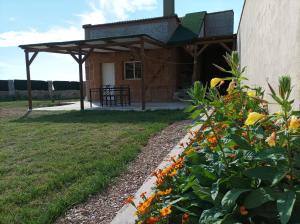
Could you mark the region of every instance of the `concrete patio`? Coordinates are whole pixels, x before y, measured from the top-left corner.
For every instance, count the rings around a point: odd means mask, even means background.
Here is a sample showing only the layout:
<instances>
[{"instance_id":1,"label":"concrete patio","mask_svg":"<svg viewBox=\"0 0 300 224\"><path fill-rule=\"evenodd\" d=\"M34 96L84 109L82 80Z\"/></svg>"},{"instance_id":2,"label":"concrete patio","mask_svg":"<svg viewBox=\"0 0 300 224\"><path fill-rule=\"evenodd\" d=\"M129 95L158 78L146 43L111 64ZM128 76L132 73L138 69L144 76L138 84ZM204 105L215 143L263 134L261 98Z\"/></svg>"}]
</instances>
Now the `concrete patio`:
<instances>
[{"instance_id":1,"label":"concrete patio","mask_svg":"<svg viewBox=\"0 0 300 224\"><path fill-rule=\"evenodd\" d=\"M85 110L106 110L127 111L142 111L140 103L133 103L129 106L103 106L103 107L98 103L93 103L91 108L90 102L84 100L84 104ZM164 102L160 103L147 103L146 106L146 110L177 110L184 109L188 104L185 102ZM76 101L78 102L67 102L66 105L49 107L34 108L33 110L36 111L79 111L80 109L80 101Z\"/></svg>"}]
</instances>

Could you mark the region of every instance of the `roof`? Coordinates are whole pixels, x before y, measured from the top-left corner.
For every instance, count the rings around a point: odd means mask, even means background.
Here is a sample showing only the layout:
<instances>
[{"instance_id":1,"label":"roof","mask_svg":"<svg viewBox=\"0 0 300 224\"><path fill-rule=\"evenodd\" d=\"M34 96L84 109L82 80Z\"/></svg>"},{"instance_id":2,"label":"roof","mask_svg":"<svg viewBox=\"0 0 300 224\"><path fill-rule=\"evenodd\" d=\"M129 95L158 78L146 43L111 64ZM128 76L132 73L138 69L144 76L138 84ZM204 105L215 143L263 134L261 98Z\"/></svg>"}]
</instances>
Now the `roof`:
<instances>
[{"instance_id":1,"label":"roof","mask_svg":"<svg viewBox=\"0 0 300 224\"><path fill-rule=\"evenodd\" d=\"M109 23L99 24L93 24L95 25L90 24L86 24L81 27L85 28L103 27L105 26L122 25L126 24L143 23L159 21L171 19L176 19L179 23L180 21L177 15L173 15L171 16L166 16L150 18L141 19L135 20L121 21Z\"/></svg>"},{"instance_id":2,"label":"roof","mask_svg":"<svg viewBox=\"0 0 300 224\"><path fill-rule=\"evenodd\" d=\"M32 52L46 52L68 54L72 53L75 54L79 52L79 51L83 53L89 53L91 49L95 52L100 53L105 53L120 52L125 51L127 52L133 49L137 49L141 48L142 44L144 45L144 49L155 49L159 48L164 47L164 43L161 42L147 35L141 34L143 35L134 35L114 37L97 39L79 40L60 42L40 43L36 44L20 45L19 47L25 50Z\"/></svg>"},{"instance_id":3,"label":"roof","mask_svg":"<svg viewBox=\"0 0 300 224\"><path fill-rule=\"evenodd\" d=\"M181 23L176 30L170 39L168 43L169 44L173 45L185 43L193 40L199 37L200 32L202 27L204 23L203 22L205 18L206 12L204 11L202 12L190 13L185 15L181 20Z\"/></svg>"}]
</instances>

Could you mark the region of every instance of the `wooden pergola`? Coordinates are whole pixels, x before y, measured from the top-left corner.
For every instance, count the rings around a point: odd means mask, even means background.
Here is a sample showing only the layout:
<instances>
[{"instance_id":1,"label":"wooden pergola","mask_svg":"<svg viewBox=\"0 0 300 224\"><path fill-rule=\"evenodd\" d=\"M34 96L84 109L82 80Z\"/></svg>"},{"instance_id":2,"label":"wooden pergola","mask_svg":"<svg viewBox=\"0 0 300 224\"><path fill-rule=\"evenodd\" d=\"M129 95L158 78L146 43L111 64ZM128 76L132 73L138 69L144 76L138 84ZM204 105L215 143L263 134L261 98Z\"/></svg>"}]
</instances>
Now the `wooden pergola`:
<instances>
[{"instance_id":1,"label":"wooden pergola","mask_svg":"<svg viewBox=\"0 0 300 224\"><path fill-rule=\"evenodd\" d=\"M229 53L235 50L236 50L236 42L237 38L236 34L232 34L234 35L230 35L211 37L206 37L194 39L194 40L184 46L185 50L193 57L193 66L194 64L192 77L193 81L197 81L198 62L198 58L210 45L217 44L223 47Z\"/></svg>"},{"instance_id":2,"label":"wooden pergola","mask_svg":"<svg viewBox=\"0 0 300 224\"><path fill-rule=\"evenodd\" d=\"M55 42L23 45L18 46L23 49L25 53L26 70L27 78L28 104L28 110L32 110L32 93L31 83L30 66L40 51L41 52L55 53L71 55L78 64L79 68L80 94L80 109L84 110L83 76L83 64L92 53L102 53L125 52L131 52L141 60L143 70L141 78L141 106L144 111L146 107L145 92L145 85L144 81L145 73L145 50L151 50L165 47L165 44L147 35L131 35L129 36L113 37L107 38L84 40L80 40L61 42Z\"/></svg>"}]
</instances>

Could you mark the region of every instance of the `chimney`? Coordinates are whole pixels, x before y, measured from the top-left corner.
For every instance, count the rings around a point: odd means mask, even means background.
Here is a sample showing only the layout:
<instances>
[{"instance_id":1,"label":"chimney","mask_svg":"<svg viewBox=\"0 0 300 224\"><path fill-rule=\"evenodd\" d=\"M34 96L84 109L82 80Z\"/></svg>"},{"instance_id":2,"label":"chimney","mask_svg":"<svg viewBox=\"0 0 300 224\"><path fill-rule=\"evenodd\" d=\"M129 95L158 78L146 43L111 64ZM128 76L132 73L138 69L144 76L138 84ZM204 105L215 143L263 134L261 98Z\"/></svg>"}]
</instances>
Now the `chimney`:
<instances>
[{"instance_id":1,"label":"chimney","mask_svg":"<svg viewBox=\"0 0 300 224\"><path fill-rule=\"evenodd\" d=\"M176 0L164 0L164 17L172 16L175 15L175 5L174 1Z\"/></svg>"}]
</instances>

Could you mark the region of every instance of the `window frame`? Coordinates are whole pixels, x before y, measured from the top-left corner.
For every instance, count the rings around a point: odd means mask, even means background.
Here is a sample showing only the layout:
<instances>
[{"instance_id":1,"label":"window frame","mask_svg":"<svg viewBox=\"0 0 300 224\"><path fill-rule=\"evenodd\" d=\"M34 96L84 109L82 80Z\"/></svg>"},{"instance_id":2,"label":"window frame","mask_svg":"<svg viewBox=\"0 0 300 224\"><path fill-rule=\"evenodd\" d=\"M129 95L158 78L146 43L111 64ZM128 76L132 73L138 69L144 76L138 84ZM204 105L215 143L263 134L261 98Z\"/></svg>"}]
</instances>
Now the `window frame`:
<instances>
[{"instance_id":1,"label":"window frame","mask_svg":"<svg viewBox=\"0 0 300 224\"><path fill-rule=\"evenodd\" d=\"M125 61L124 64L124 80L141 80L141 77L136 77L136 63L140 63L141 65L141 76L143 72L142 66L143 68L143 66L141 61ZM126 75L126 65L128 64L132 64L133 66L133 78L127 78Z\"/></svg>"}]
</instances>

